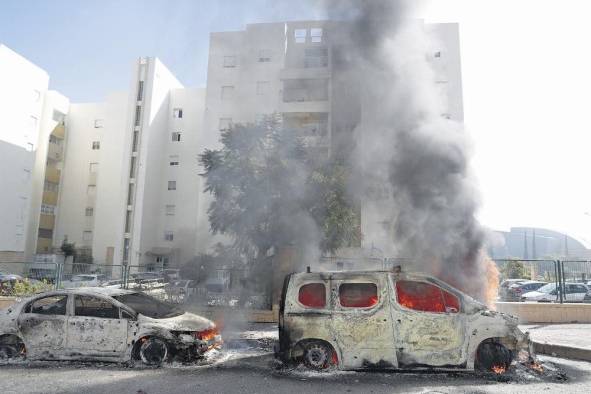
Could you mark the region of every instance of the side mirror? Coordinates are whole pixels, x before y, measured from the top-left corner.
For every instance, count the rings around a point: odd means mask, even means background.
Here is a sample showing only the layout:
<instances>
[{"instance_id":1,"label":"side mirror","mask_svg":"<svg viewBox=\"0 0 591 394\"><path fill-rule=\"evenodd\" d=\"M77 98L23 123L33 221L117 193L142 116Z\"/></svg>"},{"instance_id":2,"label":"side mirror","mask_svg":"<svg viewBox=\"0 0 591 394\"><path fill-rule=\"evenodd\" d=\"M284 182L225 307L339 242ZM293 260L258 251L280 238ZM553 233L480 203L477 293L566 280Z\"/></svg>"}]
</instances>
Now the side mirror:
<instances>
[{"instance_id":1,"label":"side mirror","mask_svg":"<svg viewBox=\"0 0 591 394\"><path fill-rule=\"evenodd\" d=\"M458 309L454 307L446 307L445 310L446 313L458 313Z\"/></svg>"}]
</instances>

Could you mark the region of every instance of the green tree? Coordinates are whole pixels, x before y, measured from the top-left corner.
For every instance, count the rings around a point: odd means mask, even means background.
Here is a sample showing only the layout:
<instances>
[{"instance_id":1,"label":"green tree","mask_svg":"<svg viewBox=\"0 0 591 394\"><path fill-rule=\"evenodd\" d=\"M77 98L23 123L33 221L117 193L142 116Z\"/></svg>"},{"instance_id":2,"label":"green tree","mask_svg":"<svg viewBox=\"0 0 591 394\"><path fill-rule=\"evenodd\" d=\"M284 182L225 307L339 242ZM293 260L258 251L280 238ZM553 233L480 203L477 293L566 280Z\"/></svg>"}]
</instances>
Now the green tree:
<instances>
[{"instance_id":1,"label":"green tree","mask_svg":"<svg viewBox=\"0 0 591 394\"><path fill-rule=\"evenodd\" d=\"M517 260L511 260L506 263L502 270L503 276L507 279L530 279L530 272L522 262Z\"/></svg>"},{"instance_id":2,"label":"green tree","mask_svg":"<svg viewBox=\"0 0 591 394\"><path fill-rule=\"evenodd\" d=\"M204 166L205 190L214 196L208 212L212 233L228 234L233 237L237 250L246 255L255 255L257 260L263 261L271 249L287 245L304 246L314 243L322 251L331 251L359 240L359 221L357 213L346 193L346 171L344 166L319 160L319 155L306 147L295 131L285 129L274 115L259 124L236 125L230 130L223 132L221 138L222 148L218 150L206 150L200 157L200 163Z\"/></svg>"}]
</instances>

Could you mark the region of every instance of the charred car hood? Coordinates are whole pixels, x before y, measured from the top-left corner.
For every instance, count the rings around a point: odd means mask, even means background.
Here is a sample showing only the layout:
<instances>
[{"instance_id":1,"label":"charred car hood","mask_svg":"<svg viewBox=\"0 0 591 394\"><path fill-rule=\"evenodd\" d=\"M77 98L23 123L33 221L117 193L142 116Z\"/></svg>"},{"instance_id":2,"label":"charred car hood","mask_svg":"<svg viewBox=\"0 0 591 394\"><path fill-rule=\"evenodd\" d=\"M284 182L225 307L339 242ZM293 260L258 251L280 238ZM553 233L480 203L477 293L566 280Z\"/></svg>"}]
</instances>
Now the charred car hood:
<instances>
[{"instance_id":1,"label":"charred car hood","mask_svg":"<svg viewBox=\"0 0 591 394\"><path fill-rule=\"evenodd\" d=\"M171 331L201 331L214 328L215 324L211 321L203 317L187 312L183 314L175 317L158 319L151 318L140 314L138 316L138 321L140 325L167 329Z\"/></svg>"}]
</instances>

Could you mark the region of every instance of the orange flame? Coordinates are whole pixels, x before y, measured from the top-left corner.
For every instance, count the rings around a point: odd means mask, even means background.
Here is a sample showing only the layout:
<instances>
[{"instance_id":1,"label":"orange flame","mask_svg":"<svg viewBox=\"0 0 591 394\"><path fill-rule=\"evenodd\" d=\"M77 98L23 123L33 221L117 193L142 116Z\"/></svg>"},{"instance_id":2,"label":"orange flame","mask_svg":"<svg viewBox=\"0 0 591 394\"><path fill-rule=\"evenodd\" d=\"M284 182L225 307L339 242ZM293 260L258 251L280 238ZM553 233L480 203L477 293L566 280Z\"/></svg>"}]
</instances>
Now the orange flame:
<instances>
[{"instance_id":1,"label":"orange flame","mask_svg":"<svg viewBox=\"0 0 591 394\"><path fill-rule=\"evenodd\" d=\"M537 362L533 361L532 361L530 365L530 367L538 372L544 372L544 369L542 365Z\"/></svg>"},{"instance_id":2,"label":"orange flame","mask_svg":"<svg viewBox=\"0 0 591 394\"><path fill-rule=\"evenodd\" d=\"M491 368L492 371L497 374L502 374L507 371L506 370L505 366L499 365L493 365Z\"/></svg>"},{"instance_id":3,"label":"orange flame","mask_svg":"<svg viewBox=\"0 0 591 394\"><path fill-rule=\"evenodd\" d=\"M490 309L495 310L496 308L495 302L497 298L498 293L499 281L499 272L496 264L493 260L488 257L485 258L486 268L487 285L486 294L486 304Z\"/></svg>"}]
</instances>

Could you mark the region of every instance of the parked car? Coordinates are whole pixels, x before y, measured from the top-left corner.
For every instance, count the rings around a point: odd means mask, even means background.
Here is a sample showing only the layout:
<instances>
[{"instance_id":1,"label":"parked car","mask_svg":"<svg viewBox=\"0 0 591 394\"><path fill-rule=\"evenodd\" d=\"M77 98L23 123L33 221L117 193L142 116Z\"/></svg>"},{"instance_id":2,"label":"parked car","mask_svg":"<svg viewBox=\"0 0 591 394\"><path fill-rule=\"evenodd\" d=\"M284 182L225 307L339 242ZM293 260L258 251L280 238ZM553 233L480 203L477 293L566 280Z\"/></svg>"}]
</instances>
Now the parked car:
<instances>
[{"instance_id":1,"label":"parked car","mask_svg":"<svg viewBox=\"0 0 591 394\"><path fill-rule=\"evenodd\" d=\"M521 296L526 293L534 291L547 284L547 282L537 281L526 281L514 284L513 284L508 287L504 301L521 301Z\"/></svg>"},{"instance_id":2,"label":"parked car","mask_svg":"<svg viewBox=\"0 0 591 394\"><path fill-rule=\"evenodd\" d=\"M502 281L499 286L499 299L501 300L505 300L507 296L507 291L509 287L510 286L516 284L522 283L528 281L528 279L507 279L503 281Z\"/></svg>"},{"instance_id":3,"label":"parked car","mask_svg":"<svg viewBox=\"0 0 591 394\"><path fill-rule=\"evenodd\" d=\"M184 303L195 294L196 288L196 283L192 280L175 280L165 285L164 288L166 295L166 297L169 302L180 303Z\"/></svg>"},{"instance_id":4,"label":"parked car","mask_svg":"<svg viewBox=\"0 0 591 394\"><path fill-rule=\"evenodd\" d=\"M96 287L101 285L107 279L105 275L99 274L79 274L77 275L73 275L70 280L62 281L62 287L66 289L70 288L87 287Z\"/></svg>"},{"instance_id":5,"label":"parked car","mask_svg":"<svg viewBox=\"0 0 591 394\"><path fill-rule=\"evenodd\" d=\"M286 362L301 361L309 368L322 370L332 366L345 370L385 368L436 368L470 370L490 370L494 367L508 368L516 351L528 347L528 336L519 330L516 317L492 311L462 292L429 275L398 272L359 271L354 272L295 273L286 277L282 291L279 320L279 345L276 355Z\"/></svg>"},{"instance_id":6,"label":"parked car","mask_svg":"<svg viewBox=\"0 0 591 394\"><path fill-rule=\"evenodd\" d=\"M138 273L134 273L130 274L130 277L134 280L139 282L140 281L150 280L163 279L163 277L161 273L153 272L136 272Z\"/></svg>"},{"instance_id":7,"label":"parked car","mask_svg":"<svg viewBox=\"0 0 591 394\"><path fill-rule=\"evenodd\" d=\"M160 301L142 293L129 290L106 288L83 288L48 292L19 302L5 310L0 311L0 358L25 357L29 359L71 360L78 359L120 362L137 359L146 364L157 365L173 358L194 359L222 343L216 325L208 319L186 312L177 306Z\"/></svg>"},{"instance_id":8,"label":"parked car","mask_svg":"<svg viewBox=\"0 0 591 394\"><path fill-rule=\"evenodd\" d=\"M538 290L526 293L522 295L522 300L525 301L551 302L559 300L559 292L556 283L550 283L539 288ZM567 302L583 302L584 299L589 289L585 284L577 283L565 283L565 289L564 300Z\"/></svg>"}]
</instances>

